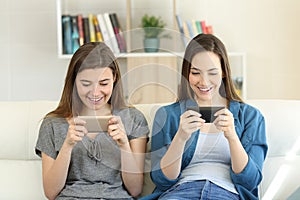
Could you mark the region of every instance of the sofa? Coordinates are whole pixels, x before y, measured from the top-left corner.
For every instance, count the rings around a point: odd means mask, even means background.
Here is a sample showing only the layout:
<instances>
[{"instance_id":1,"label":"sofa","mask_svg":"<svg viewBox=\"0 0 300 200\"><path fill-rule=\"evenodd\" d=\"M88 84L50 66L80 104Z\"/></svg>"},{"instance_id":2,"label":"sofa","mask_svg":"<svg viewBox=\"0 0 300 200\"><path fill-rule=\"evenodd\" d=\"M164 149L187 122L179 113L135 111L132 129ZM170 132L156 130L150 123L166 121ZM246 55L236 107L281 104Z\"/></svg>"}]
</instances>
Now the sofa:
<instances>
[{"instance_id":1,"label":"sofa","mask_svg":"<svg viewBox=\"0 0 300 200\"><path fill-rule=\"evenodd\" d=\"M34 149L41 121L43 117L48 111L52 110L57 106L57 102L53 101L27 101L11 102L7 101L5 102L0 102L0 108L1 114L0 119L1 123L0 142L0 199L11 200L39 200L46 199L43 193L41 159L35 155ZM300 133L298 125L300 118L300 100L249 100L246 102L261 110L265 117L267 126L267 136L269 145L269 149L263 171L264 178L259 188L261 200L276 199L280 200L285 199L296 199L300 191L300 173L298 172L300 165ZM156 111L162 104L141 104L135 106L144 113L151 130L152 122ZM145 177L143 195L149 194L153 190L154 186L150 178L149 173L145 172ZM146 169L150 168L149 155L146 160ZM148 151L150 151L151 139L148 143Z\"/></svg>"}]
</instances>

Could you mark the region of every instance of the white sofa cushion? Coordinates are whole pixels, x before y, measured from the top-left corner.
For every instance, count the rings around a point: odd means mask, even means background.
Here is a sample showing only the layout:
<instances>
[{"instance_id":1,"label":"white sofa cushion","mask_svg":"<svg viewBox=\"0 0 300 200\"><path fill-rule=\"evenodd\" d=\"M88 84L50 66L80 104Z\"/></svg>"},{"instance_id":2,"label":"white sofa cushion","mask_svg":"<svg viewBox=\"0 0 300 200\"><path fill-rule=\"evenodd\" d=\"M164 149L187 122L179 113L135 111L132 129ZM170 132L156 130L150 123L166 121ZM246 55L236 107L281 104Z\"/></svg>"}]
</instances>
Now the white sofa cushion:
<instances>
[{"instance_id":1,"label":"white sofa cushion","mask_svg":"<svg viewBox=\"0 0 300 200\"><path fill-rule=\"evenodd\" d=\"M24 101L22 102L0 102L0 106L1 114L0 118L1 122L0 141L0 175L1 179L0 186L0 193L1 199L13 200L17 199L32 200L46 199L43 194L42 183L41 160L34 154L34 149L39 130L39 126L44 115L57 106L57 102L53 101ZM263 171L264 177L260 187L260 195L263 200L274 199L285 199L293 193L300 185L300 174L298 170L300 166L300 138L298 125L300 117L300 101L282 100L250 100L246 102L261 110L266 119L268 144L269 144L269 150ZM163 104L140 104L135 107L143 112L147 120L151 131L153 119L157 110ZM145 188L143 195L151 193L154 186L148 172L145 175ZM146 167L145 165L146 172L150 170L149 154L147 154ZM147 151L150 151L150 141L147 147Z\"/></svg>"},{"instance_id":2,"label":"white sofa cushion","mask_svg":"<svg viewBox=\"0 0 300 200\"><path fill-rule=\"evenodd\" d=\"M1 179L0 184L0 199L7 200L42 200L46 199L43 192L42 178L42 169L40 160L4 160L0 159L0 175Z\"/></svg>"},{"instance_id":3,"label":"white sofa cushion","mask_svg":"<svg viewBox=\"0 0 300 200\"><path fill-rule=\"evenodd\" d=\"M300 175L299 171L300 165L300 132L298 127L300 116L300 101L292 100L249 100L248 103L258 108L262 112L265 117L266 121L267 136L269 147L267 158L265 162L263 171L264 177L262 182L260 185L260 195L263 200L276 199L284 199L291 195L300 185Z\"/></svg>"}]
</instances>

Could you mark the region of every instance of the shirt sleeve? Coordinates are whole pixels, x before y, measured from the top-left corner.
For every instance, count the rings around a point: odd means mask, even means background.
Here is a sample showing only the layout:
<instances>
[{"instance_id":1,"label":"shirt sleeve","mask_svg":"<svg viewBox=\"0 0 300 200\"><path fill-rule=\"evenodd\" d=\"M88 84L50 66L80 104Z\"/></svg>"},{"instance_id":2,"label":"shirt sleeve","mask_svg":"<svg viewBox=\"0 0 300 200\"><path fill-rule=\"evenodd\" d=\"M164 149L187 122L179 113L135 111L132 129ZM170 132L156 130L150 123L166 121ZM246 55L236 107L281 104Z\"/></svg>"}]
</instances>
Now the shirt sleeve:
<instances>
[{"instance_id":1,"label":"shirt sleeve","mask_svg":"<svg viewBox=\"0 0 300 200\"><path fill-rule=\"evenodd\" d=\"M42 123L40 127L39 134L36 145L35 150L36 154L41 157L42 152L54 159L56 159L57 155L55 148L54 132L52 126L51 119L47 118L45 118L42 122Z\"/></svg>"},{"instance_id":2,"label":"shirt sleeve","mask_svg":"<svg viewBox=\"0 0 300 200\"><path fill-rule=\"evenodd\" d=\"M239 185L245 188L249 191L253 191L257 188L260 183L262 179L262 170L264 161L266 157L268 146L267 147L266 135L265 120L262 114L257 110L255 108L249 107L244 116L244 128L242 134L241 141L248 155L248 163L244 169L241 173L235 174L232 170L230 171L232 179L235 185Z\"/></svg>"},{"instance_id":3,"label":"shirt sleeve","mask_svg":"<svg viewBox=\"0 0 300 200\"><path fill-rule=\"evenodd\" d=\"M176 127L174 128L171 124L169 119L168 121L168 113L165 109L165 107L161 107L156 113L154 120L152 132L151 153L151 163L152 167L151 174L150 174L153 182L154 182L157 188L163 191L167 190L169 188L173 185L179 180L177 179L172 180L165 176L160 166L160 162L162 158L165 154L172 140L171 134L170 134L173 130L170 129L173 128L175 132Z\"/></svg>"},{"instance_id":4,"label":"shirt sleeve","mask_svg":"<svg viewBox=\"0 0 300 200\"><path fill-rule=\"evenodd\" d=\"M130 108L129 117L128 119L126 116L124 123L126 129L127 126L128 138L129 140L141 137L147 137L148 139L149 129L148 124L146 119L142 112L135 108Z\"/></svg>"}]
</instances>

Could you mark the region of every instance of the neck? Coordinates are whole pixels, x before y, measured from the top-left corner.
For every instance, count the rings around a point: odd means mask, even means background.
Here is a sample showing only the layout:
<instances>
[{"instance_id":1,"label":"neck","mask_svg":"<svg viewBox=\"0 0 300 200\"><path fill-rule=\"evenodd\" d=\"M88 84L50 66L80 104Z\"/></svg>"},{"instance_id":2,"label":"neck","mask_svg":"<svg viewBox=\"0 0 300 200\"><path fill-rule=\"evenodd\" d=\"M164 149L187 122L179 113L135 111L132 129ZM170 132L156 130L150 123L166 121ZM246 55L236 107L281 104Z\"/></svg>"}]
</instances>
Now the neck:
<instances>
[{"instance_id":1,"label":"neck","mask_svg":"<svg viewBox=\"0 0 300 200\"><path fill-rule=\"evenodd\" d=\"M97 110L94 110L86 108L83 108L81 112L80 111L80 115L87 116L105 116L112 115L111 105L109 104L105 104L104 106Z\"/></svg>"},{"instance_id":2,"label":"neck","mask_svg":"<svg viewBox=\"0 0 300 200\"><path fill-rule=\"evenodd\" d=\"M208 100L203 100L196 97L195 96L195 100L199 106L227 106L227 99L226 99L223 97L219 96L219 97Z\"/></svg>"}]
</instances>

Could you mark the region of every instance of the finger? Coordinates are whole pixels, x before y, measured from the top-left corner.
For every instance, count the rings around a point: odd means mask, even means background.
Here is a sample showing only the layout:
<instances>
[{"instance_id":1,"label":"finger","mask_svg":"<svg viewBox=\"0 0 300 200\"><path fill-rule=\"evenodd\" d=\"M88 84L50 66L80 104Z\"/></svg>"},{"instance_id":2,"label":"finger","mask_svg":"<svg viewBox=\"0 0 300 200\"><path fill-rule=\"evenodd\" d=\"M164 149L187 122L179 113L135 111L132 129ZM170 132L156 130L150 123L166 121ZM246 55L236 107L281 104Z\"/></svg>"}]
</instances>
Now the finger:
<instances>
[{"instance_id":1,"label":"finger","mask_svg":"<svg viewBox=\"0 0 300 200\"><path fill-rule=\"evenodd\" d=\"M112 125L108 125L108 132L114 131L118 129L119 129L119 125L117 124L110 124Z\"/></svg>"},{"instance_id":2,"label":"finger","mask_svg":"<svg viewBox=\"0 0 300 200\"><path fill-rule=\"evenodd\" d=\"M220 121L222 120L218 121L216 126L221 127L227 127L231 124L230 123L229 121Z\"/></svg>"},{"instance_id":3,"label":"finger","mask_svg":"<svg viewBox=\"0 0 300 200\"><path fill-rule=\"evenodd\" d=\"M70 135L70 139L69 140L71 144L74 144L80 141L82 141L83 136L80 136L80 133L78 133L74 132L74 133Z\"/></svg>"},{"instance_id":4,"label":"finger","mask_svg":"<svg viewBox=\"0 0 300 200\"><path fill-rule=\"evenodd\" d=\"M85 125L86 123L84 120L77 117L75 118L73 118L73 124L78 125Z\"/></svg>"},{"instance_id":5,"label":"finger","mask_svg":"<svg viewBox=\"0 0 300 200\"><path fill-rule=\"evenodd\" d=\"M228 117L226 115L222 114L217 117L219 117L219 121L224 121L228 120Z\"/></svg>"},{"instance_id":6,"label":"finger","mask_svg":"<svg viewBox=\"0 0 300 200\"><path fill-rule=\"evenodd\" d=\"M200 117L196 116L192 116L192 117L187 118L187 122L190 123L199 123L197 122L201 123L205 123L205 120Z\"/></svg>"},{"instance_id":7,"label":"finger","mask_svg":"<svg viewBox=\"0 0 300 200\"><path fill-rule=\"evenodd\" d=\"M126 138L122 135L118 134L118 135L112 137L112 139L118 143L119 144L124 144L129 141L128 140L127 138Z\"/></svg>"},{"instance_id":8,"label":"finger","mask_svg":"<svg viewBox=\"0 0 300 200\"><path fill-rule=\"evenodd\" d=\"M215 112L214 116L223 115L232 115L232 113L226 108L219 110L216 112Z\"/></svg>"},{"instance_id":9,"label":"finger","mask_svg":"<svg viewBox=\"0 0 300 200\"><path fill-rule=\"evenodd\" d=\"M201 117L201 114L200 113L193 110L189 110L187 111L182 115L186 118L192 116Z\"/></svg>"},{"instance_id":10,"label":"finger","mask_svg":"<svg viewBox=\"0 0 300 200\"><path fill-rule=\"evenodd\" d=\"M223 127L227 125L227 122L225 121L219 121L218 124L218 126Z\"/></svg>"},{"instance_id":11,"label":"finger","mask_svg":"<svg viewBox=\"0 0 300 200\"><path fill-rule=\"evenodd\" d=\"M75 136L76 135L78 137L82 138L85 134L82 132L76 132Z\"/></svg>"},{"instance_id":12,"label":"finger","mask_svg":"<svg viewBox=\"0 0 300 200\"><path fill-rule=\"evenodd\" d=\"M86 126L80 125L75 125L74 128L76 131L86 133L88 132L86 128L84 127Z\"/></svg>"},{"instance_id":13,"label":"finger","mask_svg":"<svg viewBox=\"0 0 300 200\"><path fill-rule=\"evenodd\" d=\"M120 116L113 116L109 119L108 123L109 121L109 124L116 124L121 122L121 120Z\"/></svg>"},{"instance_id":14,"label":"finger","mask_svg":"<svg viewBox=\"0 0 300 200\"><path fill-rule=\"evenodd\" d=\"M109 131L108 134L112 137L118 135L120 131L121 130L117 129L113 131Z\"/></svg>"},{"instance_id":15,"label":"finger","mask_svg":"<svg viewBox=\"0 0 300 200\"><path fill-rule=\"evenodd\" d=\"M233 117L233 115L230 111L230 109L229 111L226 107L225 109L219 110L219 111L215 113L215 116L221 115L225 115L231 117Z\"/></svg>"}]
</instances>

